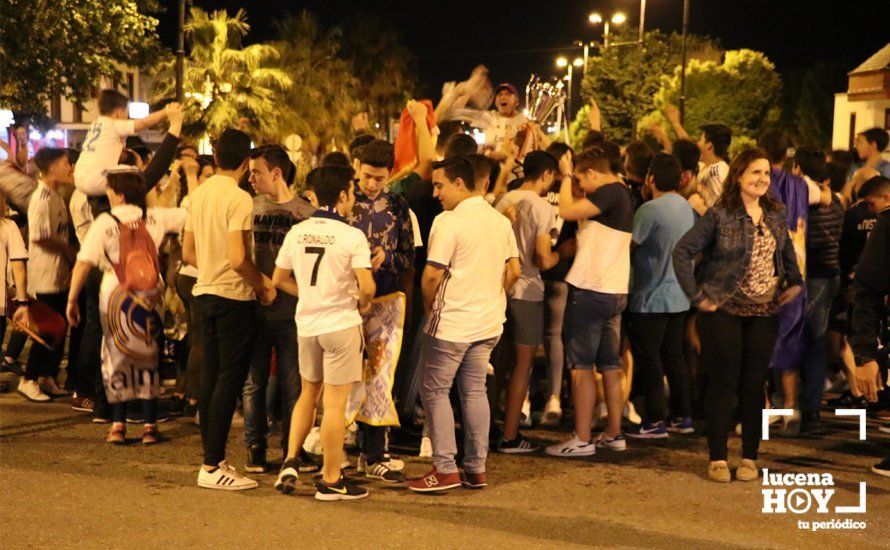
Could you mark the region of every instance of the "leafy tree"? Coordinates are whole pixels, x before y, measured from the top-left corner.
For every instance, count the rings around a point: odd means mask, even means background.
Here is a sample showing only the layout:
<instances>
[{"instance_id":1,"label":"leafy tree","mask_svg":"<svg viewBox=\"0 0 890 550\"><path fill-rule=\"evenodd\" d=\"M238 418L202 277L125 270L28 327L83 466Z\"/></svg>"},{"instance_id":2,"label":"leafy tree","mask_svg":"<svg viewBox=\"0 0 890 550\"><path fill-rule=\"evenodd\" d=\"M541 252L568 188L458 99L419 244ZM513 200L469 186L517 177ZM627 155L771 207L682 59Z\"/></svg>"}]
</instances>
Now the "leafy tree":
<instances>
[{"instance_id":1,"label":"leafy tree","mask_svg":"<svg viewBox=\"0 0 890 550\"><path fill-rule=\"evenodd\" d=\"M360 84L358 97L368 112L371 122L384 125L390 117L398 116L408 99L413 97L416 86L416 72L414 68L414 57L402 42L397 29L391 21L381 19L376 16L363 14L349 18L343 25L343 45L342 56L351 63L355 74Z\"/></svg>"},{"instance_id":2,"label":"leafy tree","mask_svg":"<svg viewBox=\"0 0 890 550\"><path fill-rule=\"evenodd\" d=\"M362 109L358 99L359 82L353 75L351 63L338 56L343 32L337 27L327 31L323 30L314 16L304 11L299 15L288 18L276 24L278 39L272 44L280 53L279 67L290 76L293 83L284 93L282 107L279 111L281 118L280 127L285 134L296 133L303 139L304 149L321 154L332 147L345 148L351 137L351 118Z\"/></svg>"},{"instance_id":3,"label":"leafy tree","mask_svg":"<svg viewBox=\"0 0 890 550\"><path fill-rule=\"evenodd\" d=\"M613 46L590 58L587 72L582 82L582 96L586 102L595 99L601 110L604 130L609 138L621 142L630 140L637 121L655 108L654 97L661 87L662 76L671 74L681 61L681 37L675 33L667 35L657 30L646 32L643 51L636 45ZM722 53L717 42L707 37L689 36L687 44L687 59L719 59ZM622 42L636 39L632 31L622 30L613 42ZM580 111L576 117L577 125L584 127L584 120Z\"/></svg>"},{"instance_id":4,"label":"leafy tree","mask_svg":"<svg viewBox=\"0 0 890 550\"><path fill-rule=\"evenodd\" d=\"M694 134L703 124L720 123L729 126L733 131L734 137L756 138L761 131L779 121L780 111L778 105L782 84L773 64L760 52L743 49L726 52L722 62L694 60L688 65L686 79L686 116L684 122L686 130ZM663 109L667 103L677 105L680 83L680 69L676 68L671 76L663 78L661 87L654 98L656 109ZM663 123L663 117L660 111L655 111L640 122L640 127L647 127L654 123Z\"/></svg>"},{"instance_id":5,"label":"leafy tree","mask_svg":"<svg viewBox=\"0 0 890 550\"><path fill-rule=\"evenodd\" d=\"M159 51L156 29L158 20L146 14L159 11L157 0L4 0L0 5L0 105L27 117L45 114L47 101L54 97L63 96L80 105L89 99L93 88L102 76L121 78L120 64L143 67L155 58Z\"/></svg>"},{"instance_id":6,"label":"leafy tree","mask_svg":"<svg viewBox=\"0 0 890 550\"><path fill-rule=\"evenodd\" d=\"M205 133L215 137L226 128L242 126L245 118L256 142L282 138L279 111L282 107L283 94L292 84L292 78L278 67L280 55L275 47L263 43L242 47L242 40L250 29L244 10L240 9L232 17L223 9L209 14L199 8L191 8L189 20L185 28L191 51L184 62L185 121L184 130L187 135L198 136ZM159 100L175 96L175 59L169 58L161 64L154 82L154 99Z\"/></svg>"}]
</instances>

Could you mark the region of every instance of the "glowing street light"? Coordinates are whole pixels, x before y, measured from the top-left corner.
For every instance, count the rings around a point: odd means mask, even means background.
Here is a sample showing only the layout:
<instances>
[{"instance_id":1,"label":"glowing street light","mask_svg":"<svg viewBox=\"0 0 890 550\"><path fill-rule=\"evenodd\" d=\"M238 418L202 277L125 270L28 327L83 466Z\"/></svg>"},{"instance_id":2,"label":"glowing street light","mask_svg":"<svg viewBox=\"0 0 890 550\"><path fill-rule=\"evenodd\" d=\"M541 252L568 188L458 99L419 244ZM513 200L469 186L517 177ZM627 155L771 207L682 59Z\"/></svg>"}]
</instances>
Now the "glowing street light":
<instances>
[{"instance_id":1,"label":"glowing street light","mask_svg":"<svg viewBox=\"0 0 890 550\"><path fill-rule=\"evenodd\" d=\"M627 18L623 12L616 12L606 21L599 13L593 12L588 17L588 21L594 25L603 24L603 42L604 48L609 48L609 38L611 25L620 25L626 22Z\"/></svg>"},{"instance_id":2,"label":"glowing street light","mask_svg":"<svg viewBox=\"0 0 890 550\"><path fill-rule=\"evenodd\" d=\"M561 56L556 59L556 63L557 67L562 68L564 68L568 66L568 60L565 56Z\"/></svg>"},{"instance_id":3,"label":"glowing street light","mask_svg":"<svg viewBox=\"0 0 890 550\"><path fill-rule=\"evenodd\" d=\"M564 78L567 83L567 112L569 117L573 115L572 108L573 73L574 67L581 68L584 64L584 60L580 57L574 58L570 63L568 58L564 56L559 56L555 61L557 67L566 69L567 73Z\"/></svg>"}]
</instances>

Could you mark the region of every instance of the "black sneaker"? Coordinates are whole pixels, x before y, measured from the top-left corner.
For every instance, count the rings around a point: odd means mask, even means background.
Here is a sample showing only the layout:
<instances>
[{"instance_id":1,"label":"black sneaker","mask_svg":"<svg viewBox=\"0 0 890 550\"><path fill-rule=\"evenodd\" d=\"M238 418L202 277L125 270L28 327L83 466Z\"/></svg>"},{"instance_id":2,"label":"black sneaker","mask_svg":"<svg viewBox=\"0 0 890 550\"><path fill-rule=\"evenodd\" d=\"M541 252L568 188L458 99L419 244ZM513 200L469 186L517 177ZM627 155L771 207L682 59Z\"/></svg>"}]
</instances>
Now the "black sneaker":
<instances>
[{"instance_id":1,"label":"black sneaker","mask_svg":"<svg viewBox=\"0 0 890 550\"><path fill-rule=\"evenodd\" d=\"M298 471L301 473L311 473L319 471L320 467L313 457L301 447L298 453L299 463Z\"/></svg>"},{"instance_id":2,"label":"black sneaker","mask_svg":"<svg viewBox=\"0 0 890 550\"><path fill-rule=\"evenodd\" d=\"M174 395L170 401L169 412L170 416L177 417L181 417L184 413L185 403L185 399Z\"/></svg>"},{"instance_id":3,"label":"black sneaker","mask_svg":"<svg viewBox=\"0 0 890 550\"><path fill-rule=\"evenodd\" d=\"M800 429L800 434L808 436L816 436L825 434L827 430L824 426L818 413L804 413L802 417Z\"/></svg>"},{"instance_id":4,"label":"black sneaker","mask_svg":"<svg viewBox=\"0 0 890 550\"><path fill-rule=\"evenodd\" d=\"M295 489L299 478L298 469L298 461L295 459L286 459L282 465L278 477L275 482L274 488L283 494L291 494Z\"/></svg>"},{"instance_id":5,"label":"black sneaker","mask_svg":"<svg viewBox=\"0 0 890 550\"><path fill-rule=\"evenodd\" d=\"M2 357L2 360L0 360L0 372L7 371L20 376L24 376L24 368L18 360L7 357Z\"/></svg>"},{"instance_id":6,"label":"black sneaker","mask_svg":"<svg viewBox=\"0 0 890 550\"><path fill-rule=\"evenodd\" d=\"M366 498L369 494L368 490L362 487L356 485L349 481L345 477L341 477L337 483L329 485L322 480L319 480L316 485L317 491L314 497L318 500L323 501L356 500Z\"/></svg>"},{"instance_id":7,"label":"black sneaker","mask_svg":"<svg viewBox=\"0 0 890 550\"><path fill-rule=\"evenodd\" d=\"M539 450L540 447L536 446L526 438L519 433L516 438L509 440L501 438L498 443L497 451L501 453L510 454L520 454L533 453Z\"/></svg>"},{"instance_id":8,"label":"black sneaker","mask_svg":"<svg viewBox=\"0 0 890 550\"><path fill-rule=\"evenodd\" d=\"M266 457L266 450L265 446L258 445L254 445L247 448L247 461L245 467L245 471L251 473L265 473L269 469Z\"/></svg>"},{"instance_id":9,"label":"black sneaker","mask_svg":"<svg viewBox=\"0 0 890 550\"><path fill-rule=\"evenodd\" d=\"M871 469L873 473L886 477L890 477L890 456L889 456L879 463L874 465Z\"/></svg>"},{"instance_id":10,"label":"black sneaker","mask_svg":"<svg viewBox=\"0 0 890 550\"><path fill-rule=\"evenodd\" d=\"M865 408L868 402L862 397L855 397L850 390L843 392L840 397L828 400L826 404L831 408Z\"/></svg>"},{"instance_id":11,"label":"black sneaker","mask_svg":"<svg viewBox=\"0 0 890 550\"><path fill-rule=\"evenodd\" d=\"M401 483L405 481L405 478L403 473L390 468L386 462L377 462L377 463L365 465L365 478L379 480L388 483Z\"/></svg>"}]
</instances>

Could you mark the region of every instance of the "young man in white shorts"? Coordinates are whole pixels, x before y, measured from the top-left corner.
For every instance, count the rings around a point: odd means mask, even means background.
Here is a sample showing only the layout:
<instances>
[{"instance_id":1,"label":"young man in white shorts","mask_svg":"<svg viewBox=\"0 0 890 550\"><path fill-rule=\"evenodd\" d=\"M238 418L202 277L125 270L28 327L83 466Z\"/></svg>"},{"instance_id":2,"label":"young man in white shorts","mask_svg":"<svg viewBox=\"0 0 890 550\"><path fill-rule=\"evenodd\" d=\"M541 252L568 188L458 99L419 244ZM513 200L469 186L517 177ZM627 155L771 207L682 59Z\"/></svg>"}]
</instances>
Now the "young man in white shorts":
<instances>
[{"instance_id":1,"label":"young man in white shorts","mask_svg":"<svg viewBox=\"0 0 890 550\"><path fill-rule=\"evenodd\" d=\"M352 210L355 200L352 168L324 166L310 173L320 208L308 219L295 225L287 234L277 257L273 281L280 290L299 298L296 309L301 393L292 413L287 455L275 484L276 489L286 494L295 490L299 468L298 452L315 421L317 405L323 389L324 409L321 431L324 460L322 479L317 482L315 498L322 501L353 500L369 496L367 489L353 484L342 476L341 469L344 436L346 427L345 408L354 383L362 380L363 338L361 311L367 310L376 291L371 271L370 247L364 234L347 223L345 216Z\"/></svg>"}]
</instances>

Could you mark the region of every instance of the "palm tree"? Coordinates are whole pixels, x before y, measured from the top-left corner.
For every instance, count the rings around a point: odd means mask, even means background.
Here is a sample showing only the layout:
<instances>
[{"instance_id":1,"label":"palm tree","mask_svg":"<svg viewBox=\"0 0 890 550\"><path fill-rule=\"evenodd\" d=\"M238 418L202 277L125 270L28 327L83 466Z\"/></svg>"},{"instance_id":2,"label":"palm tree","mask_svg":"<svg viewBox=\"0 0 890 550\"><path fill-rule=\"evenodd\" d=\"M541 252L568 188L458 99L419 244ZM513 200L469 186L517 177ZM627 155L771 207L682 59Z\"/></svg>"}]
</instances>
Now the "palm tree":
<instances>
[{"instance_id":1,"label":"palm tree","mask_svg":"<svg viewBox=\"0 0 890 550\"><path fill-rule=\"evenodd\" d=\"M209 15L201 8L190 8L190 19L185 28L190 47L190 55L185 59L184 75L186 134L194 136L205 134L216 136L226 128L243 126L243 119L247 119L255 142L283 138L279 125L282 94L291 87L294 80L277 66L280 55L277 49L270 45L258 44L242 47L242 40L250 29L245 11L241 8L231 18L225 10L218 10ZM162 64L154 83L154 100L172 97L175 92L175 61L169 60Z\"/></svg>"},{"instance_id":2,"label":"palm tree","mask_svg":"<svg viewBox=\"0 0 890 550\"><path fill-rule=\"evenodd\" d=\"M343 35L338 27L324 32L316 18L304 10L300 15L291 17L277 23L276 27L278 40L272 44L281 54L280 67L290 75L293 84L285 93L285 102L289 108L282 115L280 124L285 133L296 133L303 139L304 149L320 155L329 150L345 148L351 136L351 118L363 109L357 98L359 83L354 76L351 63L339 57L340 41Z\"/></svg>"}]
</instances>

